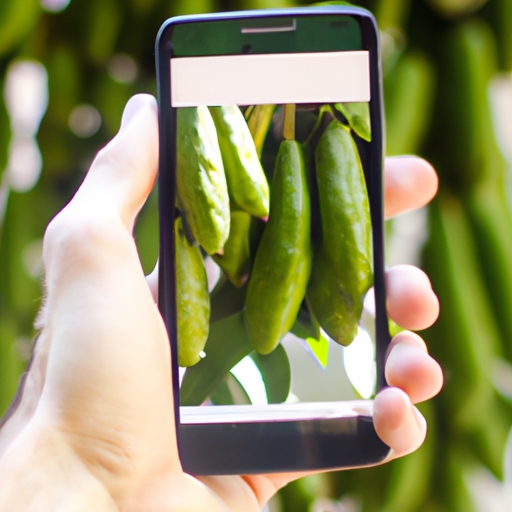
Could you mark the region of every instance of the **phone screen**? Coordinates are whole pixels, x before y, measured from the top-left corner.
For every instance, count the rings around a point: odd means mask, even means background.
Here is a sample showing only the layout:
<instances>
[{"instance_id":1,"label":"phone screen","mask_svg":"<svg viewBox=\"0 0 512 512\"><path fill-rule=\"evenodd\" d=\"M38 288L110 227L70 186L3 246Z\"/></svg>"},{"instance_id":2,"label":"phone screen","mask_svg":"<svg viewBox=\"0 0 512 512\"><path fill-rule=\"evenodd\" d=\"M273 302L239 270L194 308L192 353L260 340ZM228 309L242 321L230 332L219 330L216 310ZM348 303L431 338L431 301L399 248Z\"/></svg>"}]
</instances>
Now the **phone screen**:
<instances>
[{"instance_id":1,"label":"phone screen","mask_svg":"<svg viewBox=\"0 0 512 512\"><path fill-rule=\"evenodd\" d=\"M381 358L389 339L382 283L381 155L380 100L374 97L376 89L371 54L356 16L331 15L258 17L177 23L172 30L172 48L167 62L169 77L167 96L172 114L174 196L167 199L174 205L174 295L170 334L179 370L179 422L184 425L293 421L371 416L371 398L383 380ZM359 366L346 369L346 362L358 347ZM355 390L349 379L350 372L365 381Z\"/></svg>"}]
</instances>

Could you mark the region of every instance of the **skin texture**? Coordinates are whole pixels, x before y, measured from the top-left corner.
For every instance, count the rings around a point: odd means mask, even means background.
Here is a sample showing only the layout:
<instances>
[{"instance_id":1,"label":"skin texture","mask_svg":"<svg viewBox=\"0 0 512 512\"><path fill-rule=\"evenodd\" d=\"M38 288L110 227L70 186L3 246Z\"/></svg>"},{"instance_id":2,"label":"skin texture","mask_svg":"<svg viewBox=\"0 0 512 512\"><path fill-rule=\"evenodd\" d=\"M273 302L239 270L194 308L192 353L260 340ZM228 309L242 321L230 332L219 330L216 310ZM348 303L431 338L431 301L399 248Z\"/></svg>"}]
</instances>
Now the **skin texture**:
<instances>
[{"instance_id":1,"label":"skin texture","mask_svg":"<svg viewBox=\"0 0 512 512\"><path fill-rule=\"evenodd\" d=\"M36 324L41 330L31 365L16 407L0 429L0 511L143 511L196 512L257 511L282 486L301 475L293 474L195 478L182 472L177 452L174 429L169 346L163 323L154 300L154 278L145 281L132 236L134 221L154 183L157 168L158 136L156 101L143 94L130 99L124 113L120 132L98 155L76 196L51 223L45 233L43 254L46 273L46 301ZM394 458L415 450L423 441L427 425L411 403L435 396L443 382L440 368L428 355L420 337L406 331L395 337L390 348L386 373L390 386L375 398L375 423L378 434L392 447ZM439 306L427 279L420 270L405 267L392 269L388 274L390 315L405 328L422 329L435 321ZM389 159L386 169L387 213L394 213L424 205L435 192L437 182L432 168L420 159ZM401 179L406 172L414 178Z\"/></svg>"}]
</instances>

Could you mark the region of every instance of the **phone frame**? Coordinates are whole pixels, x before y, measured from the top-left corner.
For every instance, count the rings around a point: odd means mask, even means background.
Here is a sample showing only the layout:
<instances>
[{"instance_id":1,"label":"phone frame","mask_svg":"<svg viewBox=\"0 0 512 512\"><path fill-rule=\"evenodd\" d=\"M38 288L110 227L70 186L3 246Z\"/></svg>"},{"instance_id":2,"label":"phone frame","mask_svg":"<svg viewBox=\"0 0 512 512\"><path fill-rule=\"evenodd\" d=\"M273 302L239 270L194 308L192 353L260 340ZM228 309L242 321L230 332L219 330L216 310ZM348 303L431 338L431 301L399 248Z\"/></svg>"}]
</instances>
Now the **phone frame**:
<instances>
[{"instance_id":1,"label":"phone frame","mask_svg":"<svg viewBox=\"0 0 512 512\"><path fill-rule=\"evenodd\" d=\"M293 421L233 422L202 424L180 424L179 370L177 366L174 231L175 207L174 199L176 186L174 172L176 165L176 109L171 106L170 89L170 59L172 55L172 30L177 24L204 21L248 20L258 18L284 18L317 15L345 15L355 18L360 25L364 50L369 51L370 67L370 117L373 142L358 141L366 151L360 151L367 184L371 210L375 301L377 314L375 318L377 391L386 386L384 370L386 352L390 339L388 320L385 305L383 210L383 152L384 142L381 70L377 26L372 14L361 8L346 6L323 6L286 9L260 10L175 17L168 20L161 27L156 40L156 57L159 115L159 175L158 179L160 224L159 281L158 304L169 334L173 369L173 387L176 427L181 462L185 471L195 474L252 474L278 472L318 470L372 465L387 459L391 449L382 442L375 432L370 409L365 406L356 413L339 417L338 421L319 419Z\"/></svg>"}]
</instances>

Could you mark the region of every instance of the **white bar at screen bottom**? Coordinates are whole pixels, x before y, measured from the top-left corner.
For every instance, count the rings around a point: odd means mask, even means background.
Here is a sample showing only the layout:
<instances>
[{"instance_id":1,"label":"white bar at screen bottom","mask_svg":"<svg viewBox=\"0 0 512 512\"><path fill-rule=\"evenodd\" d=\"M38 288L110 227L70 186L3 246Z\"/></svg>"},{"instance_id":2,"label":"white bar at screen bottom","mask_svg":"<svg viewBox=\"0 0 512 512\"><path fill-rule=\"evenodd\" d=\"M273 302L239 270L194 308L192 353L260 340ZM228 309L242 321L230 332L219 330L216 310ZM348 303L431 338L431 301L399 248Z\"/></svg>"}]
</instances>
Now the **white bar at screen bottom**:
<instances>
[{"instance_id":1,"label":"white bar at screen bottom","mask_svg":"<svg viewBox=\"0 0 512 512\"><path fill-rule=\"evenodd\" d=\"M338 52L272 54L192 57L171 58L170 62L171 70L171 106L176 107L186 107L204 105L228 105L232 104L245 105L267 104L365 102L370 100L369 52L365 51L343 51Z\"/></svg>"},{"instance_id":2,"label":"white bar at screen bottom","mask_svg":"<svg viewBox=\"0 0 512 512\"><path fill-rule=\"evenodd\" d=\"M229 423L238 423L260 421L294 421L318 419L331 419L347 417L372 416L373 412L373 400L354 400L356 401L334 402L308 403L257 405L201 406L180 406L180 424Z\"/></svg>"}]
</instances>

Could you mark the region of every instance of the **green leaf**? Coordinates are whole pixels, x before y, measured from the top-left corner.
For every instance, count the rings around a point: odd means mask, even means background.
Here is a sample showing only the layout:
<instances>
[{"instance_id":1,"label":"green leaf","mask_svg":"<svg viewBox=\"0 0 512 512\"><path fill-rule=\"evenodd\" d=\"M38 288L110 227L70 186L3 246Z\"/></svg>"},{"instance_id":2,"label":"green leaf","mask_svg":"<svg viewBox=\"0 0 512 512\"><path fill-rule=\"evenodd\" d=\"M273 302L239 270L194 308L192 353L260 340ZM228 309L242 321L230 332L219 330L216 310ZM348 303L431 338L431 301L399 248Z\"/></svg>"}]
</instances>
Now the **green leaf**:
<instances>
[{"instance_id":1,"label":"green leaf","mask_svg":"<svg viewBox=\"0 0 512 512\"><path fill-rule=\"evenodd\" d=\"M244 309L247 286L246 284L240 288L236 287L223 275L211 293L211 304L210 321L214 323L220 320L236 313L240 313Z\"/></svg>"},{"instance_id":2,"label":"green leaf","mask_svg":"<svg viewBox=\"0 0 512 512\"><path fill-rule=\"evenodd\" d=\"M322 333L318 339L310 337L306 338L306 341L316 359L324 369L326 368L328 363L329 345L328 339Z\"/></svg>"},{"instance_id":3,"label":"green leaf","mask_svg":"<svg viewBox=\"0 0 512 512\"><path fill-rule=\"evenodd\" d=\"M255 144L257 151L259 157L261 155L266 137L271 124L276 105L256 105L258 106L251 107L248 113L247 123L254 139Z\"/></svg>"},{"instance_id":4,"label":"green leaf","mask_svg":"<svg viewBox=\"0 0 512 512\"><path fill-rule=\"evenodd\" d=\"M84 80L81 75L80 56L74 47L69 43L61 43L54 48L50 55L47 63L48 77L48 87L51 92L51 116L53 120L59 122L67 128L70 114L73 108L83 101L82 90Z\"/></svg>"},{"instance_id":5,"label":"green leaf","mask_svg":"<svg viewBox=\"0 0 512 512\"><path fill-rule=\"evenodd\" d=\"M242 383L238 380L236 376L230 373L226 378L225 382L230 392L233 399L233 403L236 405L251 405L251 400Z\"/></svg>"},{"instance_id":6,"label":"green leaf","mask_svg":"<svg viewBox=\"0 0 512 512\"><path fill-rule=\"evenodd\" d=\"M245 0L243 6L244 9L260 9L283 8L290 8L295 6L295 2L291 0Z\"/></svg>"},{"instance_id":7,"label":"green leaf","mask_svg":"<svg viewBox=\"0 0 512 512\"><path fill-rule=\"evenodd\" d=\"M334 106L347 120L351 128L358 136L367 141L371 141L371 130L370 119L369 104L366 102L354 102L350 103L339 103Z\"/></svg>"},{"instance_id":8,"label":"green leaf","mask_svg":"<svg viewBox=\"0 0 512 512\"><path fill-rule=\"evenodd\" d=\"M301 306L295 322L290 331L293 334L299 338L304 339L311 337L316 339L320 339L320 327L317 321L311 314L309 310Z\"/></svg>"},{"instance_id":9,"label":"green leaf","mask_svg":"<svg viewBox=\"0 0 512 512\"><path fill-rule=\"evenodd\" d=\"M88 21L90 30L87 45L88 54L92 61L99 63L104 63L113 52L121 28L123 11L115 0L94 0L90 5L90 17Z\"/></svg>"},{"instance_id":10,"label":"green leaf","mask_svg":"<svg viewBox=\"0 0 512 512\"><path fill-rule=\"evenodd\" d=\"M414 154L420 150L429 126L436 78L434 66L425 55L413 51L413 53L407 53L400 58L392 72L388 73L384 81L384 91L386 102L386 155Z\"/></svg>"},{"instance_id":11,"label":"green leaf","mask_svg":"<svg viewBox=\"0 0 512 512\"><path fill-rule=\"evenodd\" d=\"M218 405L234 405L234 399L231 392L226 379L219 384L217 388L211 396L211 400L213 404Z\"/></svg>"},{"instance_id":12,"label":"green leaf","mask_svg":"<svg viewBox=\"0 0 512 512\"><path fill-rule=\"evenodd\" d=\"M392 338L393 337L395 336L404 330L404 329L394 322L393 320L389 319L388 320L389 331Z\"/></svg>"},{"instance_id":13,"label":"green leaf","mask_svg":"<svg viewBox=\"0 0 512 512\"><path fill-rule=\"evenodd\" d=\"M3 97L0 100L0 183L4 171L6 167L8 159L8 149L11 136L11 133L9 120L9 116L4 104ZM3 213L0 213L0 227L2 223Z\"/></svg>"},{"instance_id":14,"label":"green leaf","mask_svg":"<svg viewBox=\"0 0 512 512\"><path fill-rule=\"evenodd\" d=\"M176 0L170 3L172 7L172 15L176 16L181 15L185 15L205 13L215 11L216 7L215 3L211 0Z\"/></svg>"},{"instance_id":15,"label":"green leaf","mask_svg":"<svg viewBox=\"0 0 512 512\"><path fill-rule=\"evenodd\" d=\"M14 339L16 338L17 330L16 322L10 317L6 316L0 319L0 418L8 408L16 393L21 375L24 369L25 364L20 358L16 352L14 344Z\"/></svg>"},{"instance_id":16,"label":"green leaf","mask_svg":"<svg viewBox=\"0 0 512 512\"><path fill-rule=\"evenodd\" d=\"M137 219L134 233L138 252L141 263L146 274L150 273L155 267L158 257L159 238L158 219L158 204L156 191L152 192Z\"/></svg>"},{"instance_id":17,"label":"green leaf","mask_svg":"<svg viewBox=\"0 0 512 512\"><path fill-rule=\"evenodd\" d=\"M2 0L0 3L0 56L5 54L22 41L25 37L29 35L36 25L41 13L40 0Z\"/></svg>"},{"instance_id":18,"label":"green leaf","mask_svg":"<svg viewBox=\"0 0 512 512\"><path fill-rule=\"evenodd\" d=\"M400 30L407 21L410 9L411 0L378 0L372 11L374 13L380 30L390 30L388 29Z\"/></svg>"},{"instance_id":19,"label":"green leaf","mask_svg":"<svg viewBox=\"0 0 512 512\"><path fill-rule=\"evenodd\" d=\"M331 1L317 2L310 5L315 6L324 6L337 5L341 5L354 6L355 4L345 1L338 0L336 1L335 0Z\"/></svg>"},{"instance_id":20,"label":"green leaf","mask_svg":"<svg viewBox=\"0 0 512 512\"><path fill-rule=\"evenodd\" d=\"M316 319L307 308L301 307L297 316L295 323L290 332L299 338L305 340L311 350L311 354L323 368L326 368L328 361L329 347L328 340L323 334L320 328L320 325Z\"/></svg>"},{"instance_id":21,"label":"green leaf","mask_svg":"<svg viewBox=\"0 0 512 512\"><path fill-rule=\"evenodd\" d=\"M132 9L136 14L140 14L145 16L154 11L158 4L158 0L131 0Z\"/></svg>"},{"instance_id":22,"label":"green leaf","mask_svg":"<svg viewBox=\"0 0 512 512\"><path fill-rule=\"evenodd\" d=\"M265 385L268 403L282 403L286 401L290 392L291 386L291 369L287 354L280 343L275 350L267 355L262 355L255 352L250 355L260 372Z\"/></svg>"},{"instance_id":23,"label":"green leaf","mask_svg":"<svg viewBox=\"0 0 512 512\"><path fill-rule=\"evenodd\" d=\"M232 405L251 404L250 398L242 385L233 374L228 374L225 380L221 382L215 391L211 396L211 401L216 405Z\"/></svg>"},{"instance_id":24,"label":"green leaf","mask_svg":"<svg viewBox=\"0 0 512 512\"><path fill-rule=\"evenodd\" d=\"M215 391L218 385L222 382L233 367L253 350L251 342L246 327L243 312L238 312L211 325L208 340L204 350L206 355L200 362L186 370L180 391L181 405L200 405Z\"/></svg>"},{"instance_id":25,"label":"green leaf","mask_svg":"<svg viewBox=\"0 0 512 512\"><path fill-rule=\"evenodd\" d=\"M129 84L122 84L115 81L110 76L103 76L96 82L92 102L101 112L103 128L109 136L113 136L117 131L119 127L119 121L122 115L125 105L134 92L133 87Z\"/></svg>"}]
</instances>

